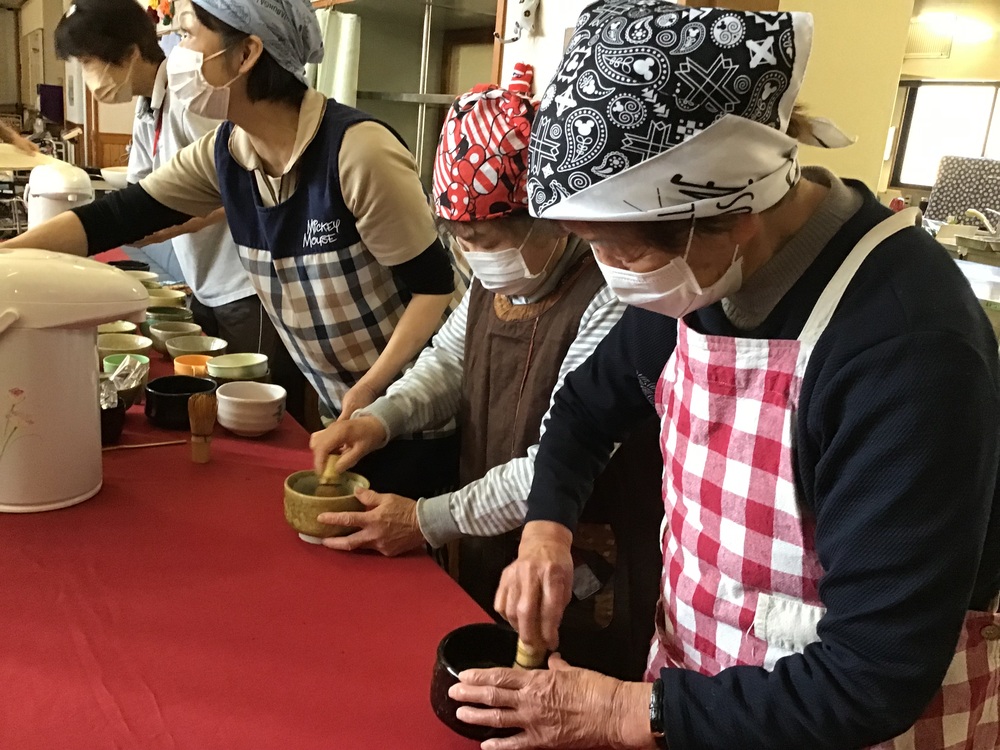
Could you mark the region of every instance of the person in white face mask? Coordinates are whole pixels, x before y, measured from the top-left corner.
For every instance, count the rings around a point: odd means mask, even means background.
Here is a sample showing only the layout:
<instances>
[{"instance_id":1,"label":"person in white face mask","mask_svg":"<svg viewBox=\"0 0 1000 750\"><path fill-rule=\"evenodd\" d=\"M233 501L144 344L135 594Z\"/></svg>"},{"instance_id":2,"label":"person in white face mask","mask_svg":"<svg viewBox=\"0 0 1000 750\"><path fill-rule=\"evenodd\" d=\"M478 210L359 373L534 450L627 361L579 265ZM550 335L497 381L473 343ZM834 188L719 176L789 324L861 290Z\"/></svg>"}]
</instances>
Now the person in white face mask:
<instances>
[{"instance_id":1,"label":"person in white face mask","mask_svg":"<svg viewBox=\"0 0 1000 750\"><path fill-rule=\"evenodd\" d=\"M185 107L171 91L168 63L158 43L154 24L133 0L76 0L67 10L55 29L55 48L61 59L77 59L83 68L86 85L101 103L126 103L138 96L128 163L128 183L135 184L171 160L183 148L216 130L220 118L208 119ZM132 244L138 247L169 242L178 266L193 295L191 307L195 322L208 334L226 339L230 353L259 352L268 355L273 381L288 390L288 409L297 419L303 419L304 382L262 306L239 259L238 250L225 222L225 212L221 209L204 218L198 217L178 226L156 232Z\"/></svg>"},{"instance_id":2,"label":"person in white face mask","mask_svg":"<svg viewBox=\"0 0 1000 750\"><path fill-rule=\"evenodd\" d=\"M502 569L513 559L532 476L532 460L552 396L567 374L586 360L617 321L625 307L607 287L587 245L555 223L529 217L525 187L528 145L536 106L529 99L531 69L519 64L509 89L480 85L456 100L448 113L435 160L433 202L440 223L453 237L474 278L470 290L410 371L370 406L312 436L315 464L320 471L330 453L339 453L338 471L350 469L363 455L374 454L401 435L457 419L460 438L459 490L417 500L390 494L362 493L367 512L320 516L323 522L359 527L353 535L324 540L328 547L340 550L373 549L391 557L423 546L441 548L454 541L458 552L458 582L489 611ZM620 626L601 646L595 640L583 647L579 631L564 630L566 648L585 663L638 675L643 664L658 581L658 561L655 554L659 466L654 429L648 429L625 446L590 501L594 520L621 492L632 495L631 517L614 517L620 575L616 582L615 600L622 609ZM628 570L638 582L640 561L630 550L646 548L644 586L620 591ZM575 606L584 612L591 599Z\"/></svg>"},{"instance_id":3,"label":"person in white face mask","mask_svg":"<svg viewBox=\"0 0 1000 750\"><path fill-rule=\"evenodd\" d=\"M443 320L455 297L455 274L437 231L410 153L395 131L366 113L331 100L306 84L305 66L323 60L322 36L310 0L198 0L178 2L175 15L184 38L166 65L168 93L179 110L224 119L218 128L186 147L138 183L17 237L7 247L38 247L80 254L98 252L223 209L244 273L232 276L250 284L296 365L319 395L319 420L345 419L380 395L416 357ZM453 485L457 440L451 428L443 426L395 443L358 469L379 489L407 494L438 492Z\"/></svg>"},{"instance_id":4,"label":"person in white face mask","mask_svg":"<svg viewBox=\"0 0 1000 750\"><path fill-rule=\"evenodd\" d=\"M562 649L558 627L575 582L572 546L581 508L617 441L651 414L660 417L662 464L662 589L644 682L620 682L552 655L546 671L468 670L450 690L462 722L525 729L520 735L483 744L491 748L697 748L725 750L811 750L1000 747L1000 491L1000 362L992 329L961 271L919 225L919 212L891 213L862 183L798 164L799 143L840 147L850 142L828 122L810 119L795 107L813 40L811 15L680 6L664 0L599 0L583 9L562 63L544 94L532 137L528 189L532 215L558 223L590 243L611 289L630 306L614 329L557 393L538 450L517 561L504 572L494 605L531 647Z\"/></svg>"}]
</instances>

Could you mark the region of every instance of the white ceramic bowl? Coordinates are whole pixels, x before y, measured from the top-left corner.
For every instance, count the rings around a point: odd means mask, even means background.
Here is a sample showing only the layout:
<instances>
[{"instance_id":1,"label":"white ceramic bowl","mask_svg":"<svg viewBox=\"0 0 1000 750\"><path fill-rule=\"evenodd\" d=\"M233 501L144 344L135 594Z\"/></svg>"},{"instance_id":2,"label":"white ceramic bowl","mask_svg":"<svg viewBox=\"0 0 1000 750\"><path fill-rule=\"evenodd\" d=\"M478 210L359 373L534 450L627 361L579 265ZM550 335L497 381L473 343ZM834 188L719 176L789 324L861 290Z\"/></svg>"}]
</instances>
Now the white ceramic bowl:
<instances>
[{"instance_id":1,"label":"white ceramic bowl","mask_svg":"<svg viewBox=\"0 0 1000 750\"><path fill-rule=\"evenodd\" d=\"M154 281L158 281L159 275L156 273L149 271L126 270L125 273L141 282Z\"/></svg>"},{"instance_id":2,"label":"white ceramic bowl","mask_svg":"<svg viewBox=\"0 0 1000 750\"><path fill-rule=\"evenodd\" d=\"M127 321L121 320L102 324L98 326L98 334L112 334L116 333L131 334L135 334L138 328L137 324Z\"/></svg>"},{"instance_id":3,"label":"white ceramic bowl","mask_svg":"<svg viewBox=\"0 0 1000 750\"><path fill-rule=\"evenodd\" d=\"M100 171L102 177L113 189L124 189L127 185L127 167L111 167L107 168L102 168Z\"/></svg>"},{"instance_id":4,"label":"white ceramic bowl","mask_svg":"<svg viewBox=\"0 0 1000 750\"><path fill-rule=\"evenodd\" d=\"M221 338L197 335L185 335L168 339L165 344L170 357L175 358L179 356L190 354L200 354L212 356L218 356L226 353L228 342Z\"/></svg>"},{"instance_id":5,"label":"white ceramic bowl","mask_svg":"<svg viewBox=\"0 0 1000 750\"><path fill-rule=\"evenodd\" d=\"M165 321L149 326L149 337L153 342L153 348L158 352L164 355L168 354L166 342L171 339L186 336L199 336L202 332L201 326L195 323L174 321Z\"/></svg>"},{"instance_id":6,"label":"white ceramic bowl","mask_svg":"<svg viewBox=\"0 0 1000 750\"><path fill-rule=\"evenodd\" d=\"M268 371L268 358L265 354L253 353L235 353L212 358L207 364L207 372L211 377L229 380L253 380L267 376Z\"/></svg>"},{"instance_id":7,"label":"white ceramic bowl","mask_svg":"<svg viewBox=\"0 0 1000 750\"><path fill-rule=\"evenodd\" d=\"M101 361L108 356L116 354L132 354L147 355L152 347L152 340L146 337L131 334L111 333L109 334L99 334L96 340Z\"/></svg>"},{"instance_id":8,"label":"white ceramic bowl","mask_svg":"<svg viewBox=\"0 0 1000 750\"><path fill-rule=\"evenodd\" d=\"M237 435L244 437L256 437L264 435L277 427L284 416L286 395L285 389L276 385L246 381L227 383L217 389L218 415L218 422L224 427Z\"/></svg>"},{"instance_id":9,"label":"white ceramic bowl","mask_svg":"<svg viewBox=\"0 0 1000 750\"><path fill-rule=\"evenodd\" d=\"M182 291L163 288L156 288L152 289L146 288L150 299L150 306L170 306L185 307L186 294Z\"/></svg>"}]
</instances>

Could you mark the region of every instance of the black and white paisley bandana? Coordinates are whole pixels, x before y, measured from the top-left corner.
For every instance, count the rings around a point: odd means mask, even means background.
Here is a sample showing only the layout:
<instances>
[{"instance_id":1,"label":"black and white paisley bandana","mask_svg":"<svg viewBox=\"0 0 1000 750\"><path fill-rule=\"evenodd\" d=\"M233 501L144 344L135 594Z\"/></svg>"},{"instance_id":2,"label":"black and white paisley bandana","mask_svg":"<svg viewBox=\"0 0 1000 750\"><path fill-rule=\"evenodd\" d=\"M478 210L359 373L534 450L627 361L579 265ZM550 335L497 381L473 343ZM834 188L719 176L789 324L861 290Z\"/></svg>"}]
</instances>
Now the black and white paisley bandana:
<instances>
[{"instance_id":1,"label":"black and white paisley bandana","mask_svg":"<svg viewBox=\"0 0 1000 750\"><path fill-rule=\"evenodd\" d=\"M799 178L798 142L785 134L802 81L812 42L812 16L804 13L759 13L713 8L689 8L660 0L601 0L584 9L556 74L543 95L531 140L528 191L532 215L549 219L621 221L650 221L763 211L779 201ZM817 121L812 145L843 146L851 142L827 121Z\"/></svg>"}]
</instances>

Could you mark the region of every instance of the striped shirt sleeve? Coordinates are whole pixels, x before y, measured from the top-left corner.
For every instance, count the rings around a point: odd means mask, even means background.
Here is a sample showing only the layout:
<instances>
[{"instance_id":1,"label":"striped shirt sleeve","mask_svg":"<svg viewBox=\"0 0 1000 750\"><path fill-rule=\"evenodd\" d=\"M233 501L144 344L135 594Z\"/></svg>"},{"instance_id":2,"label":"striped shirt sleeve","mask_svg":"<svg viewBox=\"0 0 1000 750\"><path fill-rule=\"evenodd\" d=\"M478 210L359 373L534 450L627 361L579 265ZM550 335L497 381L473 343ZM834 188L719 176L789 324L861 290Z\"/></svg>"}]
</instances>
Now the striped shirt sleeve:
<instances>
[{"instance_id":1,"label":"striped shirt sleeve","mask_svg":"<svg viewBox=\"0 0 1000 750\"><path fill-rule=\"evenodd\" d=\"M387 389L387 393L367 407L356 411L352 417L373 416L381 422L387 434L387 441L403 435L416 433L444 426L456 415L460 401L464 366L465 339L470 295L466 292L456 310L449 316L432 340L431 345L423 350L411 369Z\"/></svg>"},{"instance_id":2,"label":"striped shirt sleeve","mask_svg":"<svg viewBox=\"0 0 1000 750\"><path fill-rule=\"evenodd\" d=\"M526 457L514 459L492 469L483 477L449 494L420 500L417 509L421 529L430 545L437 547L462 536L493 536L519 527L523 522L527 507L526 502L534 472L533 465L538 443L529 447ZM602 287L592 300L582 316L577 335L562 363L552 396L560 389L566 376L586 360L619 320L625 308L610 289ZM542 421L541 434L545 431L547 412Z\"/></svg>"}]
</instances>

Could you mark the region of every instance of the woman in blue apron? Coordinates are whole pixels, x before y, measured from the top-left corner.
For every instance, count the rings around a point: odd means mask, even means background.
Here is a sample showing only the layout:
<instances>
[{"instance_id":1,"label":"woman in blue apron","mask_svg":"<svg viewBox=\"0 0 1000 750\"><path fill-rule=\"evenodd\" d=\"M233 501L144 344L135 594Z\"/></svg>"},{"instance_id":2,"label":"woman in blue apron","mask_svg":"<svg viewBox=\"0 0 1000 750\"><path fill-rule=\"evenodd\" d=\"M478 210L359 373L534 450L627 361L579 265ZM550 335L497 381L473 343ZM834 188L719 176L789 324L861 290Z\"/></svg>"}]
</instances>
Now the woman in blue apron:
<instances>
[{"instance_id":1,"label":"woman in blue apron","mask_svg":"<svg viewBox=\"0 0 1000 750\"><path fill-rule=\"evenodd\" d=\"M441 322L454 293L454 276L408 150L392 130L359 111L330 100L305 84L304 65L322 60L323 49L318 26L309 0L254 0L238 3L221 0L200 0L179 6L178 20L184 39L168 60L169 91L175 104L203 117L225 121L217 130L192 144L138 183L78 211L62 215L11 242L10 247L39 247L79 254L100 252L223 208L246 274L293 359L319 394L321 410L328 419L343 418L374 400L416 356ZM454 436L430 431L399 442L368 464L357 466L379 490L412 496L431 495L450 488L456 463ZM443 447L451 459L440 461Z\"/></svg>"},{"instance_id":2,"label":"woman in blue apron","mask_svg":"<svg viewBox=\"0 0 1000 750\"><path fill-rule=\"evenodd\" d=\"M461 707L458 718L478 724L524 727L525 734L482 744L490 750L542 747L836 749L869 747L932 750L1000 747L1000 511L997 495L1000 401L997 341L967 282L948 255L919 227L919 212L890 213L863 184L798 164L798 143L839 147L849 142L828 122L807 119L794 108L811 46L812 20L809 15L687 8L658 0L602 0L584 9L565 58L542 102L533 137L528 195L534 215L557 221L590 242L610 287L631 307L588 362L569 376L555 400L539 450L518 559L504 574L495 604L529 645L557 648L557 627L572 585L571 541L583 498L614 445L645 415L659 414L663 462L662 590L645 683L620 682L551 658L548 671L470 670L451 691L452 698L491 707Z\"/></svg>"}]
</instances>

